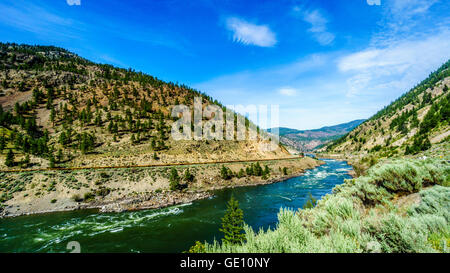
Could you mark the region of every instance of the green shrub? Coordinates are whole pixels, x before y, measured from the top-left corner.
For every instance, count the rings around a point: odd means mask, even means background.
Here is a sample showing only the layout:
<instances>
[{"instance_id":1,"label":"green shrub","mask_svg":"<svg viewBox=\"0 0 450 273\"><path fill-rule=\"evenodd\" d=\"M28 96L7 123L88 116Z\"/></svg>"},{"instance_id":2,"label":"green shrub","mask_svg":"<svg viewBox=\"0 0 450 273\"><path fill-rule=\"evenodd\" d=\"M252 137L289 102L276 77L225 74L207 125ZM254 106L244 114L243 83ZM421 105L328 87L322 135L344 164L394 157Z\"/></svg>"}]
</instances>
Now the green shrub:
<instances>
[{"instance_id":1,"label":"green shrub","mask_svg":"<svg viewBox=\"0 0 450 273\"><path fill-rule=\"evenodd\" d=\"M196 241L194 245L191 247L190 248L187 252L188 253L205 253L205 245L202 243L198 241Z\"/></svg>"},{"instance_id":2,"label":"green shrub","mask_svg":"<svg viewBox=\"0 0 450 273\"><path fill-rule=\"evenodd\" d=\"M79 202L83 201L83 197L82 199L78 194L74 194L71 199L76 202Z\"/></svg>"},{"instance_id":3,"label":"green shrub","mask_svg":"<svg viewBox=\"0 0 450 273\"><path fill-rule=\"evenodd\" d=\"M89 201L94 199L95 197L95 195L91 192L87 192L84 194L84 198L83 196L84 201Z\"/></svg>"},{"instance_id":4,"label":"green shrub","mask_svg":"<svg viewBox=\"0 0 450 273\"><path fill-rule=\"evenodd\" d=\"M194 175L190 173L189 169L186 169L184 176L185 181L189 182L193 182L195 177L194 176Z\"/></svg>"}]
</instances>

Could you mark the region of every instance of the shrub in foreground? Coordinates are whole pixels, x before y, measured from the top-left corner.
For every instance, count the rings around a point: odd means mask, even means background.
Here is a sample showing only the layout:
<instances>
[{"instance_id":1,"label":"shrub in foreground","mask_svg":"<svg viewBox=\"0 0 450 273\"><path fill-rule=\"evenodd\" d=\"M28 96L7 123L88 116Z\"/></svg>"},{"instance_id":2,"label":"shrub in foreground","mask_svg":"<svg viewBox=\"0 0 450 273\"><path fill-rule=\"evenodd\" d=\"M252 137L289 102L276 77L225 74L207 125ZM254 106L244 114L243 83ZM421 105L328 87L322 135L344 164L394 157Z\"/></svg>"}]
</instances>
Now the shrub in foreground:
<instances>
[{"instance_id":1,"label":"shrub in foreground","mask_svg":"<svg viewBox=\"0 0 450 273\"><path fill-rule=\"evenodd\" d=\"M378 164L369 169L367 175L356 179L347 180L344 184L336 187L333 194L324 196L315 207L296 211L282 208L278 215L278 223L275 229L255 231L245 225L245 244L221 244L215 240L212 244L205 243L205 252L293 252L297 253L309 252L447 252L450 239L450 189L447 184L449 179L450 167L445 161L435 160L408 160L404 159L382 165ZM420 198L420 203L414 202L405 209L395 201L402 196L407 198L418 191Z\"/></svg>"}]
</instances>

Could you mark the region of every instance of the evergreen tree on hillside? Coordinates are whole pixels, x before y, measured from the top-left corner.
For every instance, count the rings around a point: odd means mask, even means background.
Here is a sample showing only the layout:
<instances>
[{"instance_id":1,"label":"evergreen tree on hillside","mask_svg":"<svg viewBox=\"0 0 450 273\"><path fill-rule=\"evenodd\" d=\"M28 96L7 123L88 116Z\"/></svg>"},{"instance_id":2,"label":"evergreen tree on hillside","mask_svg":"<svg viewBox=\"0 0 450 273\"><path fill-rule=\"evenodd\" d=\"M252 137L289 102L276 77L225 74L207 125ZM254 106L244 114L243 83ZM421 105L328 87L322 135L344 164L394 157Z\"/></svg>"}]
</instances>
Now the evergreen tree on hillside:
<instances>
[{"instance_id":1,"label":"evergreen tree on hillside","mask_svg":"<svg viewBox=\"0 0 450 273\"><path fill-rule=\"evenodd\" d=\"M55 158L53 154L51 153L49 156L49 166L50 168L54 168L55 166Z\"/></svg>"},{"instance_id":2,"label":"evergreen tree on hillside","mask_svg":"<svg viewBox=\"0 0 450 273\"><path fill-rule=\"evenodd\" d=\"M61 163L63 159L63 154L61 149L58 150L57 159L58 163Z\"/></svg>"},{"instance_id":3,"label":"evergreen tree on hillside","mask_svg":"<svg viewBox=\"0 0 450 273\"><path fill-rule=\"evenodd\" d=\"M5 149L6 145L6 141L4 136L0 136L0 153Z\"/></svg>"},{"instance_id":4,"label":"evergreen tree on hillside","mask_svg":"<svg viewBox=\"0 0 450 273\"><path fill-rule=\"evenodd\" d=\"M186 169L184 176L184 179L188 182L193 182L194 178L194 175L190 173L189 169Z\"/></svg>"},{"instance_id":5,"label":"evergreen tree on hillside","mask_svg":"<svg viewBox=\"0 0 450 273\"><path fill-rule=\"evenodd\" d=\"M222 240L224 244L241 244L245 239L245 234L243 233L244 229L243 211L239 208L239 204L237 200L232 196L227 205L227 210L222 220L222 228L219 230L224 233L224 237Z\"/></svg>"},{"instance_id":6,"label":"evergreen tree on hillside","mask_svg":"<svg viewBox=\"0 0 450 273\"><path fill-rule=\"evenodd\" d=\"M258 162L254 165L253 170L254 175L259 176L261 176L263 174L263 170L259 163L260 162Z\"/></svg>"},{"instance_id":7,"label":"evergreen tree on hillside","mask_svg":"<svg viewBox=\"0 0 450 273\"><path fill-rule=\"evenodd\" d=\"M222 166L220 173L222 179L227 180L231 179L233 174L231 170L228 168L224 166Z\"/></svg>"},{"instance_id":8,"label":"evergreen tree on hillside","mask_svg":"<svg viewBox=\"0 0 450 273\"><path fill-rule=\"evenodd\" d=\"M174 168L172 168L169 180L170 189L173 191L180 189L181 189L180 180L180 178L176 169Z\"/></svg>"},{"instance_id":9,"label":"evergreen tree on hillside","mask_svg":"<svg viewBox=\"0 0 450 273\"><path fill-rule=\"evenodd\" d=\"M237 176L237 178L241 178L245 176L244 170L241 168L238 173Z\"/></svg>"},{"instance_id":10,"label":"evergreen tree on hillside","mask_svg":"<svg viewBox=\"0 0 450 273\"><path fill-rule=\"evenodd\" d=\"M53 127L54 125L54 123L56 115L56 114L55 110L52 106L50 114L50 119L52 123Z\"/></svg>"},{"instance_id":11,"label":"evergreen tree on hillside","mask_svg":"<svg viewBox=\"0 0 450 273\"><path fill-rule=\"evenodd\" d=\"M9 149L5 161L5 165L9 167L12 167L14 164L14 154L11 149Z\"/></svg>"}]
</instances>

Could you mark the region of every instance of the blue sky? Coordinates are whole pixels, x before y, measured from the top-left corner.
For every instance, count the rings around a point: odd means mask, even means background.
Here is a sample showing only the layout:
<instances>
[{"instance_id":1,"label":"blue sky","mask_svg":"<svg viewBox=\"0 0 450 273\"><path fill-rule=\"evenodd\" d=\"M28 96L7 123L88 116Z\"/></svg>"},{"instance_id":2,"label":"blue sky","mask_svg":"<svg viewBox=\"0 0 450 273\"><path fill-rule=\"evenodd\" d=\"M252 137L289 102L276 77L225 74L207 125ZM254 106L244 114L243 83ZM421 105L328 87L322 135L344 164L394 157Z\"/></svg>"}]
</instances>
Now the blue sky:
<instances>
[{"instance_id":1,"label":"blue sky","mask_svg":"<svg viewBox=\"0 0 450 273\"><path fill-rule=\"evenodd\" d=\"M66 48L90 60L138 70L168 81L184 83L207 93L225 104L278 104L280 108L280 126L302 129L310 129L369 117L420 81L450 58L450 4L444 0L380 0L380 5L368 5L378 0L315 0L240 1L222 0L160 0L156 1L52 0L41 1L1 0L0 5L0 41L5 42L52 45Z\"/></svg>"}]
</instances>

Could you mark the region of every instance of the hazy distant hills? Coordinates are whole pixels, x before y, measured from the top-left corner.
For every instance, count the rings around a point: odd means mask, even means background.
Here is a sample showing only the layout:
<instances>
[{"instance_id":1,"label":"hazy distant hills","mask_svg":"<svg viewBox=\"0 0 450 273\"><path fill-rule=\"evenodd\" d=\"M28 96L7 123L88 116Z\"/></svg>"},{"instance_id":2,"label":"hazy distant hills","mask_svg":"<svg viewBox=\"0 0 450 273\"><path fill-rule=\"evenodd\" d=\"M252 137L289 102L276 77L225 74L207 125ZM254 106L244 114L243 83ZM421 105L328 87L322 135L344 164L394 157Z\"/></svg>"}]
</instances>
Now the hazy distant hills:
<instances>
[{"instance_id":1,"label":"hazy distant hills","mask_svg":"<svg viewBox=\"0 0 450 273\"><path fill-rule=\"evenodd\" d=\"M332 126L328 126L317 129L307 130L300 130L282 127L278 128L281 142L285 145L289 146L301 151L311 151L317 148L321 147L325 144L342 136L346 134L366 120L360 119L345 123ZM267 130L271 133L275 128Z\"/></svg>"}]
</instances>

